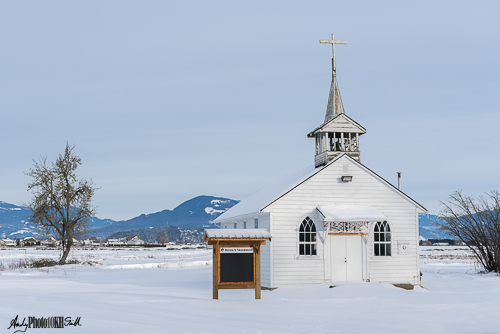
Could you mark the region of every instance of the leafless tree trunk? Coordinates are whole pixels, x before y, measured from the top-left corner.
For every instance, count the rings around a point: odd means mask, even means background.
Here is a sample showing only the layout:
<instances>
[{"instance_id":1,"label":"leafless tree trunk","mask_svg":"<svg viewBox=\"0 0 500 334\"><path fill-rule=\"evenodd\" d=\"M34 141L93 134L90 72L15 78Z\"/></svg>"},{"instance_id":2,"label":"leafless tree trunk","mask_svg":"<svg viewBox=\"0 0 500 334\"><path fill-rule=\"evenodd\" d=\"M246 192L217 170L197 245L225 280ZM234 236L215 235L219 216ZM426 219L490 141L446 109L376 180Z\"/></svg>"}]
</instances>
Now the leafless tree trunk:
<instances>
[{"instance_id":1,"label":"leafless tree trunk","mask_svg":"<svg viewBox=\"0 0 500 334\"><path fill-rule=\"evenodd\" d=\"M39 230L45 234L57 234L62 240L63 252L59 264L64 264L73 245L73 237L86 237L89 233L90 223L89 218L95 215L95 209L91 205L91 200L96 189L92 180L78 179L75 173L82 160L71 152L75 148L67 143L64 154L59 156L55 163L48 165L45 157L33 162L33 167L25 174L31 177L32 181L28 186L28 191L32 192L34 196L27 206L32 212L31 222L37 226Z\"/></svg>"},{"instance_id":2,"label":"leafless tree trunk","mask_svg":"<svg viewBox=\"0 0 500 334\"><path fill-rule=\"evenodd\" d=\"M437 224L441 230L461 240L469 247L484 270L488 272L500 272L500 193L494 190L476 199L472 196L463 195L461 191L456 191L451 194L447 202L441 202L443 209L440 215L442 216L443 222Z\"/></svg>"},{"instance_id":3,"label":"leafless tree trunk","mask_svg":"<svg viewBox=\"0 0 500 334\"><path fill-rule=\"evenodd\" d=\"M166 231L160 231L158 235L158 242L163 245L164 245L171 240L170 239L167 234Z\"/></svg>"}]
</instances>

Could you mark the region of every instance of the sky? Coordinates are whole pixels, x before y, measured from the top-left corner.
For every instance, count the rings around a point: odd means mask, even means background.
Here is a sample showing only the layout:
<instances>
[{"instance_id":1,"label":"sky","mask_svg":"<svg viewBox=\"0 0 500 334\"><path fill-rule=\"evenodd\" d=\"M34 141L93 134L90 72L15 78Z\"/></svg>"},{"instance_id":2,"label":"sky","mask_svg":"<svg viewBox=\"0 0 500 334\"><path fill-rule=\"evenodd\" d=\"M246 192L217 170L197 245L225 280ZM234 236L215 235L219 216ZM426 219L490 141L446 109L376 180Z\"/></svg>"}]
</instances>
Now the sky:
<instances>
[{"instance_id":1,"label":"sky","mask_svg":"<svg viewBox=\"0 0 500 334\"><path fill-rule=\"evenodd\" d=\"M329 39L332 33L349 44L337 46L337 76L346 114L368 130L360 141L362 163L393 184L397 184L397 172L402 171L402 190L433 213L439 213L440 205L456 189L475 196L500 187L499 131L500 79L500 1L482 1L130 1L0 1L0 148L0 201L20 205L30 202L26 172L42 156L53 162L69 142L83 162L76 173L83 178L91 178L99 188L94 197L98 217L120 220L172 208L200 194L242 200L283 174L302 168L314 162L314 140L305 136L324 121L331 76L331 46L320 44L318 39Z\"/></svg>"}]
</instances>

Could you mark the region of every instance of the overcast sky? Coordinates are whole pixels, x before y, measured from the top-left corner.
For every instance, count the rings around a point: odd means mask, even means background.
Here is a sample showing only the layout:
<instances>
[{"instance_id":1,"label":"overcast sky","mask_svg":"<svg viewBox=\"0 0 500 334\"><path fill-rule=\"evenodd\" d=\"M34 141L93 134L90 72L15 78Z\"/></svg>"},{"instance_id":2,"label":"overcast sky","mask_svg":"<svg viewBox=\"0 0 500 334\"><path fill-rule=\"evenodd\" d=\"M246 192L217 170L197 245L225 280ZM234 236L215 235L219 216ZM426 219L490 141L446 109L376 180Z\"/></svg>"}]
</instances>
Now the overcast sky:
<instances>
[{"instance_id":1,"label":"overcast sky","mask_svg":"<svg viewBox=\"0 0 500 334\"><path fill-rule=\"evenodd\" d=\"M23 174L41 155L53 162L69 140L84 163L77 172L100 187L94 198L99 218L128 219L141 214L170 209L193 197L204 194L243 200L280 175L313 164L314 140L305 136L324 120L331 75L331 47L318 42L332 35L349 43L337 46L337 75L346 113L368 130L361 138L361 162L393 184L397 184L397 171L403 171L402 190L434 213L439 212L439 203L457 188L474 195L500 187L499 131L500 119L500 1L123 1L114 1L0 1L0 124L1 128L0 201L19 205L29 201L28 177Z\"/></svg>"}]
</instances>

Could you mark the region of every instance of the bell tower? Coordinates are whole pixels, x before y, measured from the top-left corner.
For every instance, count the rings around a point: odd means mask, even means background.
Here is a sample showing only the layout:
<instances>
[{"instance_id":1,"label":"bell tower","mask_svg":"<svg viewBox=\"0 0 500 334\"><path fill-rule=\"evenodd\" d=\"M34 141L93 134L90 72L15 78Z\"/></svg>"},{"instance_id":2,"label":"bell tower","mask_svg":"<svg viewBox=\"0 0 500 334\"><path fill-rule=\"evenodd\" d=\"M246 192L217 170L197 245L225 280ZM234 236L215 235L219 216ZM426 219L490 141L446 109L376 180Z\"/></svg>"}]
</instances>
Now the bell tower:
<instances>
[{"instance_id":1,"label":"bell tower","mask_svg":"<svg viewBox=\"0 0 500 334\"><path fill-rule=\"evenodd\" d=\"M332 44L332 50L333 54L332 61L332 79L327 106L325 117L323 124L308 134L308 138L315 138L315 168L324 165L330 161L336 156L344 152L359 162L360 158L359 137L367 131L364 128L345 114L336 77L336 67L335 44L347 44L347 41L335 40L333 33L331 40L320 40L320 43L328 44Z\"/></svg>"}]
</instances>

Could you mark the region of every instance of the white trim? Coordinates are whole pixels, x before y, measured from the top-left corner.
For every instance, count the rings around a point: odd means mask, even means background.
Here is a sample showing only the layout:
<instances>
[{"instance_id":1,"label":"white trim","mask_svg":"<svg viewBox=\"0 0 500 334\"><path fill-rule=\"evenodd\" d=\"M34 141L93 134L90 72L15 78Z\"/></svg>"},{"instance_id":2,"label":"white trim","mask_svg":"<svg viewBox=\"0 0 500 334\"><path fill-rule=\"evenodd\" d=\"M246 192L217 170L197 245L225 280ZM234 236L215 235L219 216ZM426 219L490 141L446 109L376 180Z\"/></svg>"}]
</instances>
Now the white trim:
<instances>
[{"instance_id":1,"label":"white trim","mask_svg":"<svg viewBox=\"0 0 500 334\"><path fill-rule=\"evenodd\" d=\"M415 226L416 230L416 262L415 260L416 266L416 273L420 276L417 276L413 284L417 284L421 285L421 280L420 273L421 273L419 265L420 261L420 249L419 251L420 244L419 240L420 235L419 230L419 214L417 210L415 209L416 218L416 222Z\"/></svg>"},{"instance_id":2,"label":"white trim","mask_svg":"<svg viewBox=\"0 0 500 334\"><path fill-rule=\"evenodd\" d=\"M269 270L270 274L269 282L270 286L270 288L274 288L274 246L273 248L274 243L269 243L269 252L270 260L269 262L270 266ZM271 211L269 214L269 230L272 237L273 234L273 214Z\"/></svg>"},{"instance_id":3,"label":"white trim","mask_svg":"<svg viewBox=\"0 0 500 334\"><path fill-rule=\"evenodd\" d=\"M341 117L339 116L342 116L346 118L349 123L360 130L362 134L366 133L366 129L358 123L348 116L346 114L342 113L335 116L335 117L328 121L324 123L309 133L307 136L310 137L314 136L316 133L320 132L324 132L324 128L329 126L331 123L335 123L339 120L336 119Z\"/></svg>"}]
</instances>

